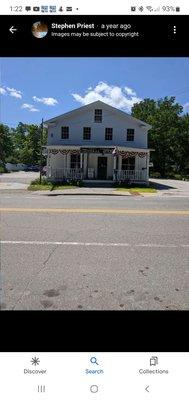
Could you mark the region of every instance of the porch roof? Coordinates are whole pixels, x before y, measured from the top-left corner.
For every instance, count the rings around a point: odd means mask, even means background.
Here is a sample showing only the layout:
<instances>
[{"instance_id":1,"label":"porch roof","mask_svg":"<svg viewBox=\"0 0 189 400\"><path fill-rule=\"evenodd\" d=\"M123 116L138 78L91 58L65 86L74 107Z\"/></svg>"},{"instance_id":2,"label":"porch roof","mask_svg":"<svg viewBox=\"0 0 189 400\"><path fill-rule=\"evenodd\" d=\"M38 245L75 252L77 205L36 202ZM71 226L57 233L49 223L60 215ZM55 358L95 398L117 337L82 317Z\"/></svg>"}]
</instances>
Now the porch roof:
<instances>
[{"instance_id":1,"label":"porch roof","mask_svg":"<svg viewBox=\"0 0 189 400\"><path fill-rule=\"evenodd\" d=\"M96 149L94 148L100 149L98 148L107 149L112 149L112 152L115 148L118 151L137 152L145 152L147 153L154 150L155 149L133 147L121 146L106 146L100 145L96 146L92 145L69 145L49 145L45 146L42 146L48 149L54 149L59 150L57 149L64 150L73 150L92 149Z\"/></svg>"}]
</instances>

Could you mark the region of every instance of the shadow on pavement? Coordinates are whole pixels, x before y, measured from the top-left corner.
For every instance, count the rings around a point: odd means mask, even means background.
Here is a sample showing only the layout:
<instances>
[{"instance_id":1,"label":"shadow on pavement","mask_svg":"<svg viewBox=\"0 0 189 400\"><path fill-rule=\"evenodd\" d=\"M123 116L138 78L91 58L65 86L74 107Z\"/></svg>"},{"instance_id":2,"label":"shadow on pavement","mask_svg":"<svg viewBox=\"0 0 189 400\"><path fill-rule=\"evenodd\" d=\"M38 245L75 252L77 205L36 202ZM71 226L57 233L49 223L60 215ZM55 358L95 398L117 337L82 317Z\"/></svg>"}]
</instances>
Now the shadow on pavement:
<instances>
[{"instance_id":1,"label":"shadow on pavement","mask_svg":"<svg viewBox=\"0 0 189 400\"><path fill-rule=\"evenodd\" d=\"M153 187L158 190L165 190L172 189L176 189L178 188L168 185L167 185L160 183L150 181L150 182L152 186Z\"/></svg>"},{"instance_id":2,"label":"shadow on pavement","mask_svg":"<svg viewBox=\"0 0 189 400\"><path fill-rule=\"evenodd\" d=\"M44 195L49 197L58 196L115 196L113 197L118 196L122 196L123 198L123 194L119 194L115 193L117 194L109 193L86 193L88 192L84 193L85 192L81 193L64 193L48 194L44 194ZM130 193L129 196L131 195Z\"/></svg>"}]
</instances>

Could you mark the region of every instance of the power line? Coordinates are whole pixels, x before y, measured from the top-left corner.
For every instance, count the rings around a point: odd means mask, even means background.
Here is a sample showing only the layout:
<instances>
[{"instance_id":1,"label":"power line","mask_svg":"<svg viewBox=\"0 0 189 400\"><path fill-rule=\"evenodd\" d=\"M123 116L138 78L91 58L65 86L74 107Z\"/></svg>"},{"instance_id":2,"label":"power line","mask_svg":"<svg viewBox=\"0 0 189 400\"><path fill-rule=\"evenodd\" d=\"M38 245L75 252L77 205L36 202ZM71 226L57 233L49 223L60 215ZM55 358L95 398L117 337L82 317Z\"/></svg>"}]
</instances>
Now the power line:
<instances>
[{"instance_id":1,"label":"power line","mask_svg":"<svg viewBox=\"0 0 189 400\"><path fill-rule=\"evenodd\" d=\"M177 96L181 95L185 93L189 92L189 87L184 88L186 89L182 88L184 89L179 89L173 92L171 96L175 96L173 95Z\"/></svg>"}]
</instances>

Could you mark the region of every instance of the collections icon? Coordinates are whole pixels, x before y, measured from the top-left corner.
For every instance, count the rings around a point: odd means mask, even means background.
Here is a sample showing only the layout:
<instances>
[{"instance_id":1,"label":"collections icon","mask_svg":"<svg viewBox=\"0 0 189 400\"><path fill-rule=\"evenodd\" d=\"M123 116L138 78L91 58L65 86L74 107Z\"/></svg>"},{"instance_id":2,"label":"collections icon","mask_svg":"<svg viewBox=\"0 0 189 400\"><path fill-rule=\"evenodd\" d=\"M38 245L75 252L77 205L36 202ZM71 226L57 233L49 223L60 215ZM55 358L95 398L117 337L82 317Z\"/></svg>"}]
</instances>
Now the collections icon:
<instances>
[{"instance_id":1,"label":"collections icon","mask_svg":"<svg viewBox=\"0 0 189 400\"><path fill-rule=\"evenodd\" d=\"M152 356L150 359L150 366L154 366L158 365L158 357L156 356Z\"/></svg>"}]
</instances>

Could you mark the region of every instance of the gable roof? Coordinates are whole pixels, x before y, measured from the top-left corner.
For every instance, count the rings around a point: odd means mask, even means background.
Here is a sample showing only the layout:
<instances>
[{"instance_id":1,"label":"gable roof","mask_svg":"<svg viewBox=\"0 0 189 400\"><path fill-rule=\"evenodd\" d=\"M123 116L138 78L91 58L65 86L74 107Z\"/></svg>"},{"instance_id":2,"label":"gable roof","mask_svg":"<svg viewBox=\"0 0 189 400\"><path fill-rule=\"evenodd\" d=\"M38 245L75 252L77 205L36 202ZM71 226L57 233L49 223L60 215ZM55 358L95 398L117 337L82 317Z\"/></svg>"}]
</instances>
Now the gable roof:
<instances>
[{"instance_id":1,"label":"gable roof","mask_svg":"<svg viewBox=\"0 0 189 400\"><path fill-rule=\"evenodd\" d=\"M48 125L49 124L54 122L64 117L70 116L75 113L78 112L82 112L87 110L94 106L96 107L100 107L102 106L113 111L122 116L124 116L130 119L134 122L146 127L149 130L151 127L151 125L150 125L145 122L135 118L129 114L104 102L97 100L97 101L90 103L84 106L79 107L70 111L55 117L45 121L43 122Z\"/></svg>"}]
</instances>

